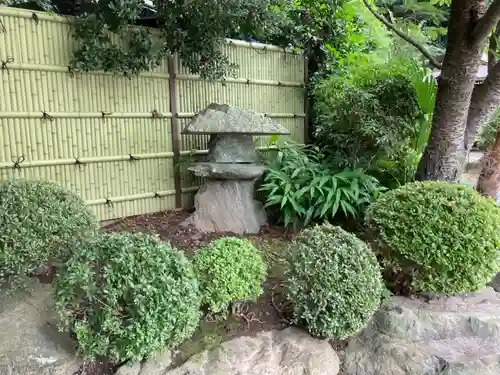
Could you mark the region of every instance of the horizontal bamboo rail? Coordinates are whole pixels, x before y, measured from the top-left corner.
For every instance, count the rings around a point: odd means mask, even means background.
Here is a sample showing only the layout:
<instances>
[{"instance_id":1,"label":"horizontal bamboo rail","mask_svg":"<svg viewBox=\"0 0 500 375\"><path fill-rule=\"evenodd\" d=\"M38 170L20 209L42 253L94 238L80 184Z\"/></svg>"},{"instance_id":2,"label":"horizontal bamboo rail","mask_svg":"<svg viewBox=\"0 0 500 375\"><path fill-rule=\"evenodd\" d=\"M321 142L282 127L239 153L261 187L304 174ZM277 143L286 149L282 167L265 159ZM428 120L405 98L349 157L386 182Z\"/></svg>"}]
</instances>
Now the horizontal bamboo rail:
<instances>
[{"instance_id":1,"label":"horizontal bamboo rail","mask_svg":"<svg viewBox=\"0 0 500 375\"><path fill-rule=\"evenodd\" d=\"M109 112L104 111L102 112L50 112L40 111L38 112L0 112L0 118L13 118L11 119L20 118L34 119L39 118L48 120L59 119L76 119L80 118L84 119L93 118L117 118L121 119L134 118L153 118L157 119L166 118L172 118L173 114L169 112L135 112L131 113ZM305 118L305 113L264 113L265 117L276 118ZM193 112L183 112L175 114L175 117L180 118L189 118L193 117L197 114Z\"/></svg>"},{"instance_id":2,"label":"horizontal bamboo rail","mask_svg":"<svg viewBox=\"0 0 500 375\"><path fill-rule=\"evenodd\" d=\"M0 169L23 168L70 165L83 166L90 164L109 162L117 162L121 161L128 162L133 162L141 160L151 159L174 158L174 152L166 152L162 153L136 154L94 157L75 157L71 159L40 160L28 161L22 156L11 162L0 162ZM208 150L192 150L190 151L181 151L180 156L202 156L208 154ZM266 151L277 149L273 146L261 146L256 148L263 151Z\"/></svg>"}]
</instances>

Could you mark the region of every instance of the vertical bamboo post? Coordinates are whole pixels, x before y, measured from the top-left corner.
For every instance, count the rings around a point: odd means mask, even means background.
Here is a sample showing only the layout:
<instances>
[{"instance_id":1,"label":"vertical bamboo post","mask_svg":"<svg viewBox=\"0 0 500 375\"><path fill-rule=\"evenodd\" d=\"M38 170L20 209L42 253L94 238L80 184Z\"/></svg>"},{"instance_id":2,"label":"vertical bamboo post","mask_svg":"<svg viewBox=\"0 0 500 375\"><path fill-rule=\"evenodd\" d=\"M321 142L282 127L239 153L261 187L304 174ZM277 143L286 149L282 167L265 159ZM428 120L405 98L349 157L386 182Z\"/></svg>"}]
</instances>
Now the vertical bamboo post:
<instances>
[{"instance_id":1,"label":"vertical bamboo post","mask_svg":"<svg viewBox=\"0 0 500 375\"><path fill-rule=\"evenodd\" d=\"M304 97L304 115L305 113L303 133L304 139L304 144L309 144L309 131L310 111L310 107L308 87L309 79L309 61L308 57L310 48L308 44L307 52L304 57L304 78L303 76L305 90Z\"/></svg>"},{"instance_id":2,"label":"vertical bamboo post","mask_svg":"<svg viewBox=\"0 0 500 375\"><path fill-rule=\"evenodd\" d=\"M174 182L175 194L176 208L182 208L182 193L180 167L180 148L181 144L179 126L179 120L177 108L176 85L176 80L175 61L173 56L169 56L168 61L169 87L170 106L171 120L171 132L173 159Z\"/></svg>"}]
</instances>

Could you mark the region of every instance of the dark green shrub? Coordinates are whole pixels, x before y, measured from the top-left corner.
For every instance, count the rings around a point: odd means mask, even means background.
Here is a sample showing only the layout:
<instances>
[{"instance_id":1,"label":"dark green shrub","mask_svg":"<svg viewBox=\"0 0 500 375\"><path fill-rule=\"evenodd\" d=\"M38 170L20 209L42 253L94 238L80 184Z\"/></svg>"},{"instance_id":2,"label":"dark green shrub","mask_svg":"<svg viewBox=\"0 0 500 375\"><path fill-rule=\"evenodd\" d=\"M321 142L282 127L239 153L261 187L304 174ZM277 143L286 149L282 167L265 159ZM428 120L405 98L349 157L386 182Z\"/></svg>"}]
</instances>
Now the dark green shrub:
<instances>
[{"instance_id":1,"label":"dark green shrub","mask_svg":"<svg viewBox=\"0 0 500 375\"><path fill-rule=\"evenodd\" d=\"M427 292L448 295L464 292L474 291L485 286L500 269L500 210L492 199L483 197L473 189L458 185L441 182L414 182L383 194L367 211L366 222L381 254L388 276L394 279L398 285L393 285L409 293Z\"/></svg>"},{"instance_id":2,"label":"dark green shrub","mask_svg":"<svg viewBox=\"0 0 500 375\"><path fill-rule=\"evenodd\" d=\"M78 342L80 353L88 358L105 357L117 362L142 360L162 349L173 349L191 336L199 323L200 315L199 309L201 300L197 281L190 263L181 252L173 248L168 244L160 243L157 238L146 234L115 233L98 235L74 251L72 258L59 271L55 280L54 307L59 316L61 329L75 333Z\"/></svg>"},{"instance_id":3,"label":"dark green shrub","mask_svg":"<svg viewBox=\"0 0 500 375\"><path fill-rule=\"evenodd\" d=\"M394 58L383 63L365 64L359 62L349 65L348 73L341 76L331 75L320 80L314 89L314 115L316 142L329 148L340 167L361 168L377 178L384 186L392 188L413 180L417 166L428 137L435 98L436 88L434 81L426 79L429 72L418 65L410 58Z\"/></svg>"},{"instance_id":4,"label":"dark green shrub","mask_svg":"<svg viewBox=\"0 0 500 375\"><path fill-rule=\"evenodd\" d=\"M97 219L87 208L84 201L74 193L57 184L47 181L35 181L13 180L5 182L0 185L0 281L10 280L14 282L12 286L18 287L22 277L33 272L37 268L59 258L60 261L64 261L69 248L73 243L78 242L92 234L97 228Z\"/></svg>"},{"instance_id":5,"label":"dark green shrub","mask_svg":"<svg viewBox=\"0 0 500 375\"><path fill-rule=\"evenodd\" d=\"M362 240L340 228L329 224L325 224L303 230L288 247L286 252L289 268L286 273L287 279L284 285L285 294L292 304L296 323L305 323L312 334L325 338L345 339L363 329L379 306L384 288L378 263L374 254Z\"/></svg>"},{"instance_id":6,"label":"dark green shrub","mask_svg":"<svg viewBox=\"0 0 500 375\"><path fill-rule=\"evenodd\" d=\"M421 112L417 100L416 93L409 79L403 76L383 77L374 81L370 81L365 84L357 84L338 80L334 77L325 80L317 85L314 93L315 97L315 106L316 136L321 142L330 146L337 156L339 162L342 167L368 167L380 159L389 159L392 154L397 153L403 147L410 144L412 138L417 131L416 126L416 121Z\"/></svg>"},{"instance_id":7,"label":"dark green shrub","mask_svg":"<svg viewBox=\"0 0 500 375\"><path fill-rule=\"evenodd\" d=\"M209 307L211 312L217 314L226 311L232 302L252 299L261 295L263 291L262 287L267 275L267 267L259 251L252 243L245 239L226 237L214 241L196 253L193 260L193 266L198 277L203 298L203 303Z\"/></svg>"},{"instance_id":8,"label":"dark green shrub","mask_svg":"<svg viewBox=\"0 0 500 375\"><path fill-rule=\"evenodd\" d=\"M361 217L364 210L379 193L384 190L375 178L366 174L361 170L353 170L349 168L338 170L332 160L317 147L305 146L289 143L278 146L278 155L265 161L268 169L263 182L259 190L265 193L266 201L265 206L278 210L282 222L287 226L291 224L307 224L312 221L331 219L340 213L346 216Z\"/></svg>"}]
</instances>

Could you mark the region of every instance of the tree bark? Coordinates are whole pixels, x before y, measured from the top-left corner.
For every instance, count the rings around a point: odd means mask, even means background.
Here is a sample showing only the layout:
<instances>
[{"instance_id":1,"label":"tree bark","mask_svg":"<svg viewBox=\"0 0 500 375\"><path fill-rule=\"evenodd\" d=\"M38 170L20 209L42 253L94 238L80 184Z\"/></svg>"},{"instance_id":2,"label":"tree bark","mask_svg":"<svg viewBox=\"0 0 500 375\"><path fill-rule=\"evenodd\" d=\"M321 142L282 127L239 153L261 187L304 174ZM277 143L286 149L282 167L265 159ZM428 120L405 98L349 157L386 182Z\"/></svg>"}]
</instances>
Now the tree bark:
<instances>
[{"instance_id":1,"label":"tree bark","mask_svg":"<svg viewBox=\"0 0 500 375\"><path fill-rule=\"evenodd\" d=\"M493 66L483 84L476 86L473 92L470 105L465 132L466 146L466 150L467 156L474 143L477 133L489 121L500 105L500 66L498 63Z\"/></svg>"},{"instance_id":2,"label":"tree bark","mask_svg":"<svg viewBox=\"0 0 500 375\"><path fill-rule=\"evenodd\" d=\"M497 23L496 28L489 41L488 58L488 75L483 84L475 87L472 98L467 121L465 138L466 140L466 155L468 155L475 141L476 136L491 118L500 104L500 66L497 59L498 39L500 36L500 23Z\"/></svg>"},{"instance_id":3,"label":"tree bark","mask_svg":"<svg viewBox=\"0 0 500 375\"><path fill-rule=\"evenodd\" d=\"M427 146L420 163L416 178L422 180L440 180L455 182L460 176L466 154L465 139L465 129L477 74L481 60L481 50L482 44L470 43L470 36L477 20L477 2L462 0L452 1L448 37L448 45L439 80L431 134Z\"/></svg>"}]
</instances>

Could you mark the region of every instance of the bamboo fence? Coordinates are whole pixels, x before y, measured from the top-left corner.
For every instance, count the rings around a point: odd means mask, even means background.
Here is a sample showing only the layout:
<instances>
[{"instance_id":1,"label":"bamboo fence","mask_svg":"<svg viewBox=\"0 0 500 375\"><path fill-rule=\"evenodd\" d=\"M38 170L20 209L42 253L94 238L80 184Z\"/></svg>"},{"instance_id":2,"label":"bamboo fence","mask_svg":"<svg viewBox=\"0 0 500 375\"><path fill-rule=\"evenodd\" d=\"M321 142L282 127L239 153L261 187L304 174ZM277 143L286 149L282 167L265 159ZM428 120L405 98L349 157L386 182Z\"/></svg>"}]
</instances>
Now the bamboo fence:
<instances>
[{"instance_id":1,"label":"bamboo fence","mask_svg":"<svg viewBox=\"0 0 500 375\"><path fill-rule=\"evenodd\" d=\"M206 154L207 136L180 135L180 131L193 115L212 102L233 104L265 113L290 130L292 140L304 142L306 118L304 85L306 70L303 57L274 46L228 40L225 49L231 60L239 65L238 78L227 79L224 85L219 82L207 82L192 74L173 56L152 72L146 72L132 78L100 72L76 74L68 68L74 46L68 18L46 13L25 10L0 6L0 180L16 178L51 180L62 184L82 196L101 220L105 220L190 206L200 181L191 177L185 167L188 161ZM256 141L265 150L268 141L262 137Z\"/></svg>"}]
</instances>

